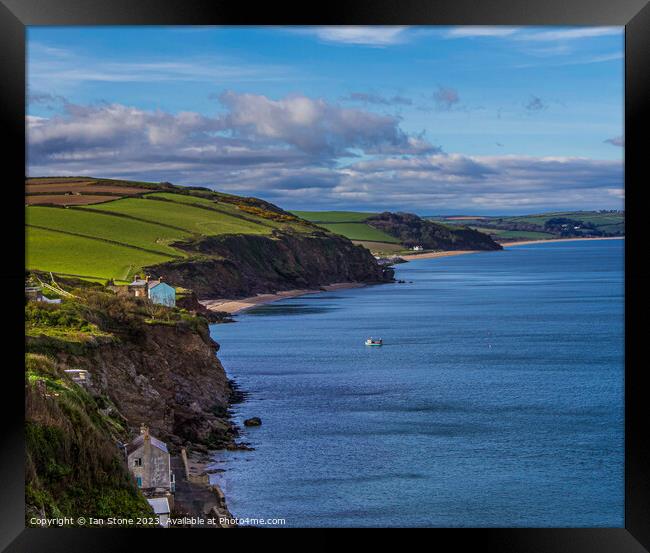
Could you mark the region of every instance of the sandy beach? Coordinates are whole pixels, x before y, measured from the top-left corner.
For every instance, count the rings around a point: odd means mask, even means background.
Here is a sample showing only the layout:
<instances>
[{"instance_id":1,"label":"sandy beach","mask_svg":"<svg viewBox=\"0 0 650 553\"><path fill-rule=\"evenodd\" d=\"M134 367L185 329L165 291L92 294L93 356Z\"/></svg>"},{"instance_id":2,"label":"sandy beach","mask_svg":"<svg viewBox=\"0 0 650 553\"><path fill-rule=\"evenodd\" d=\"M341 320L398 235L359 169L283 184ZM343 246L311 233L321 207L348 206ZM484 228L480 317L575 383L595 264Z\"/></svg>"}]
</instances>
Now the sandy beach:
<instances>
[{"instance_id":1,"label":"sandy beach","mask_svg":"<svg viewBox=\"0 0 650 553\"><path fill-rule=\"evenodd\" d=\"M538 240L521 241L513 242L506 242L501 244L504 248L507 247L519 246L540 243L560 242L581 241L608 240L618 240L626 238L623 236L621 237L604 237L582 238L568 238L560 239Z\"/></svg>"},{"instance_id":2,"label":"sandy beach","mask_svg":"<svg viewBox=\"0 0 650 553\"><path fill-rule=\"evenodd\" d=\"M325 291L333 291L341 289L356 288L365 286L365 283L333 283L335 284L326 285L318 289L297 289L279 292L274 294L261 294L251 297L239 299L225 299L203 300L200 303L210 310L215 311L220 311L234 314L259 305L270 303L280 300Z\"/></svg>"},{"instance_id":3,"label":"sandy beach","mask_svg":"<svg viewBox=\"0 0 650 553\"><path fill-rule=\"evenodd\" d=\"M480 253L480 250L458 250L454 251L428 252L427 253L417 254L402 255L401 258L408 261L418 259L426 259L459 255L462 255L474 253Z\"/></svg>"}]
</instances>

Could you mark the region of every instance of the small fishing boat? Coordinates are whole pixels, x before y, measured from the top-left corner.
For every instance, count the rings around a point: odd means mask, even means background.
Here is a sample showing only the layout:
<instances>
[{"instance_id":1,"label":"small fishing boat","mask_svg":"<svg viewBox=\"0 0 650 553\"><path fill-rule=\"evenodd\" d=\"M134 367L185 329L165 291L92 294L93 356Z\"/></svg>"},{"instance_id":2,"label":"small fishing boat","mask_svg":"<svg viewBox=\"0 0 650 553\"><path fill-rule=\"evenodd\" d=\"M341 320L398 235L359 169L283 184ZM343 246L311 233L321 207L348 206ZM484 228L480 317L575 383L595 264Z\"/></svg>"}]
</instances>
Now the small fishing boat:
<instances>
[{"instance_id":1,"label":"small fishing boat","mask_svg":"<svg viewBox=\"0 0 650 553\"><path fill-rule=\"evenodd\" d=\"M383 341L380 337L380 339L374 339L371 337L365 341L365 345L370 346L381 346L383 345Z\"/></svg>"}]
</instances>

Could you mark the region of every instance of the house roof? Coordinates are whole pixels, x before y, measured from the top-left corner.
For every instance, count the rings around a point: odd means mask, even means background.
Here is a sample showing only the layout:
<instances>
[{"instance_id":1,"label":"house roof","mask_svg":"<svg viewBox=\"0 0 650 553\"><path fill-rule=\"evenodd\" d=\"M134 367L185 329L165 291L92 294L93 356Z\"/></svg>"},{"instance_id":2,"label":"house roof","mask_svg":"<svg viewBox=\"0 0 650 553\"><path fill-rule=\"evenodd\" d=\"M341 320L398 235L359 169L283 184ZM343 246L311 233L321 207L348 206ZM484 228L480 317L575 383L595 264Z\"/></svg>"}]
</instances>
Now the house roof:
<instances>
[{"instance_id":1,"label":"house roof","mask_svg":"<svg viewBox=\"0 0 650 553\"><path fill-rule=\"evenodd\" d=\"M167 283L159 280L151 281L150 279L149 284L149 288L150 290L155 287L162 284L173 290L175 290L176 289Z\"/></svg>"},{"instance_id":2,"label":"house roof","mask_svg":"<svg viewBox=\"0 0 650 553\"><path fill-rule=\"evenodd\" d=\"M145 286L147 285L147 281L142 279L136 279L127 286Z\"/></svg>"},{"instance_id":3,"label":"house roof","mask_svg":"<svg viewBox=\"0 0 650 553\"><path fill-rule=\"evenodd\" d=\"M158 498L147 498L147 502L150 504L153 509L155 514L169 514L170 510L169 503L166 497L162 497Z\"/></svg>"},{"instance_id":4,"label":"house roof","mask_svg":"<svg viewBox=\"0 0 650 553\"><path fill-rule=\"evenodd\" d=\"M128 455L135 451L144 445L144 435L140 434L130 442L126 446L126 451ZM151 445L169 454L169 452L165 443L151 436L150 437Z\"/></svg>"}]
</instances>

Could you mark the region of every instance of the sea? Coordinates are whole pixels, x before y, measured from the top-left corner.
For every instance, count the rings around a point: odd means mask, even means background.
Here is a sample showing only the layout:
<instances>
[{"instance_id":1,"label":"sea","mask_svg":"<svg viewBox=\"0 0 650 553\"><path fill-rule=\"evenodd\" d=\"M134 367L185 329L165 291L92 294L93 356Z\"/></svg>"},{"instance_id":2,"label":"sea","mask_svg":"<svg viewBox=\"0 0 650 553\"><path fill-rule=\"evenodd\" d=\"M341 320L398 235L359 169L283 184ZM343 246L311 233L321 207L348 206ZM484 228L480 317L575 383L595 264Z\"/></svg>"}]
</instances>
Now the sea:
<instances>
[{"instance_id":1,"label":"sea","mask_svg":"<svg viewBox=\"0 0 650 553\"><path fill-rule=\"evenodd\" d=\"M240 438L255 450L216 453L211 478L223 488L231 513L249 525L305 527L624 527L624 240L594 240L524 245L499 251L413 261L396 266L396 278L405 282L313 294L260 306L236 316L236 324L211 325L211 336L222 346L218 354L228 374L248 395L245 401L234 406L234 420L242 427ZM260 427L241 426L244 419L255 416L263 419ZM363 345L367 337L382 338L381 348Z\"/></svg>"}]
</instances>

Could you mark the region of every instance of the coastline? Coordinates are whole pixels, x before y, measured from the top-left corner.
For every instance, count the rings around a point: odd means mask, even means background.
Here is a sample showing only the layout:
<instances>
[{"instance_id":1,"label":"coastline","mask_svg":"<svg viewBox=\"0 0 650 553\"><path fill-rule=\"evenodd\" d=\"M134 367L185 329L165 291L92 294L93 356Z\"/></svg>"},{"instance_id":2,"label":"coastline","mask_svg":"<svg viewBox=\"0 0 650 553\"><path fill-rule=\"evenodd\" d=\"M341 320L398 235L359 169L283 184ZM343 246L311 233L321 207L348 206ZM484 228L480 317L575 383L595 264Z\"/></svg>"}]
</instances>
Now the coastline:
<instances>
[{"instance_id":1,"label":"coastline","mask_svg":"<svg viewBox=\"0 0 650 553\"><path fill-rule=\"evenodd\" d=\"M615 240L625 239L624 235L615 237L602 237L582 238L578 237L574 238L563 238L543 240L531 240L499 243L504 248L543 243L565 242L582 241ZM430 252L421 254L411 254L399 257L407 261L419 259L426 259L468 254L485 252L485 250L459 250L453 251Z\"/></svg>"},{"instance_id":2,"label":"coastline","mask_svg":"<svg viewBox=\"0 0 650 553\"><path fill-rule=\"evenodd\" d=\"M317 289L294 289L275 293L264 294L238 299L221 298L204 300L198 300L206 309L216 312L223 312L233 315L254 307L271 303L281 300L320 292L363 287L368 285L366 283L352 282L342 282L323 286ZM615 237L573 238L566 238L543 240L528 240L500 244L505 248L543 243L602 240L620 240L626 237ZM478 253L484 253L484 250L454 250L448 251L431 252L399 256L406 261L421 259L429 259Z\"/></svg>"},{"instance_id":3,"label":"coastline","mask_svg":"<svg viewBox=\"0 0 650 553\"><path fill-rule=\"evenodd\" d=\"M218 311L233 314L258 306L289 298L326 291L333 291L342 289L357 288L366 286L366 283L350 282L343 282L323 286L318 289L296 289L284 291L272 294L260 294L250 297L238 299L227 299L222 298L209 300L200 300L200 303L210 311Z\"/></svg>"},{"instance_id":4,"label":"coastline","mask_svg":"<svg viewBox=\"0 0 650 553\"><path fill-rule=\"evenodd\" d=\"M538 240L534 240L500 243L504 248L509 247L526 245L538 243L563 242L580 241L588 241L611 240L620 240L626 238L623 236L617 236L615 237L603 237L581 238L562 238L558 239Z\"/></svg>"},{"instance_id":5,"label":"coastline","mask_svg":"<svg viewBox=\"0 0 650 553\"><path fill-rule=\"evenodd\" d=\"M218 475L216 481L221 483L223 478L223 486L234 507L235 499L239 506L234 510L243 509L239 516L244 516L248 508L257 509L265 513L276 513L270 509L276 509L277 501L277 493L287 492L280 487L280 491L274 490L267 497L263 497L262 508L256 502L256 493L262 494L258 490L263 489L257 485L261 482L264 482L264 477L260 478L251 478L248 474L264 472L264 468L270 465L269 461L277 460L274 455L266 456L269 450L276 450L279 446L274 436L275 432L271 432L270 435L262 436L253 433L258 431L254 428L252 431L248 430L246 432L250 440L258 450L249 456L240 456L232 457L226 456L221 453L215 459L215 466L221 468L225 469L224 473ZM264 336L264 330L270 322L263 317L253 317L250 323L251 329L241 329L244 336L243 342L237 342L239 351L246 351L243 357L238 353L232 360L234 365L239 365L238 359L245 359L238 368L238 372L241 371L249 381L247 387L250 391L252 397L256 396L261 393L267 396L270 395L269 388L266 388L266 384L270 380L280 380L276 388L272 388L274 397L286 397L289 404L291 401L291 394L283 391L287 389L287 384L291 384L295 382L297 378L305 378L304 382L309 382L313 378L310 372L302 371L301 372L299 362L285 369L283 364L285 356L282 351L282 344L278 348L279 351L263 352L259 354L259 358L255 358L251 361L247 356L259 349L255 346L259 343L259 336ZM254 415L258 415L262 417L265 424L272 425L273 423L282 425L286 420L293 421L301 417L295 415L296 411L290 410L282 411L282 418L266 421L263 408L260 412L260 404L250 405L245 409L239 412L238 416L242 419ZM543 248L539 249L529 248L525 256L534 255L532 250L537 250L537 255L544 256L559 252L564 251L564 256L571 259L573 251L580 249L588 258L590 249L586 246L579 247L577 246ZM502 264L488 257L482 258L473 261L467 260L464 268L469 276L471 282L472 274L472 270L477 267L492 266ZM285 314L280 317L274 317L274 319L287 319L292 322L286 327L282 327L282 331L291 336L291 329L295 330L301 328L300 317L292 317ZM521 262L516 259L520 256L509 255L493 259L502 259L504 266L513 268L516 271ZM349 298L341 298L332 302L336 306L340 306L349 301L355 302L359 300L359 296L370 292L366 291L359 294L353 292ZM226 328L226 335L222 337L225 343L233 338L233 336L239 336L239 330L236 324ZM353 320L355 333L363 324L369 319L363 318L365 314L363 312L359 313L362 318ZM456 293L456 297L449 301L449 305L455 305L462 304L464 299L462 293ZM496 348L500 347L490 337L483 343L483 347ZM270 374L276 376L286 370L287 377L281 381L279 378L269 378L259 375ZM369 413L367 420L368 425L372 429L376 423L373 417L373 410L368 409ZM432 263L422 264L422 268L434 272L436 264ZM323 482L319 482L313 487L321 486L326 489L329 485L332 489L336 489L336 483L332 484L323 484ZM457 288L456 278L452 278L449 287L450 289ZM265 383L260 389L256 385L256 381L260 378L264 379ZM373 388L373 393L370 394L367 405L373 405L373 397L376 393ZM314 406L314 412L318 413L322 401L319 397L319 401ZM314 327L318 329L326 329L331 328L330 322L326 321L325 326ZM492 349L491 351L485 350L485 355L493 356L497 349ZM506 375L503 379L504 384L509 386L510 375ZM500 289L498 281L495 290L495 297L499 297ZM320 437L320 433L314 432L315 436L314 443L319 443ZM279 462L279 472L283 473L287 466L280 463ZM297 522L289 518L289 523L300 525L301 520ZM313 335L311 325L305 336ZM278 470L278 468L274 467L269 472L272 478L273 473ZM321 315L309 317L313 320L317 322ZM512 288L517 287L517 280L514 280L510 286ZM329 360L323 357L323 365L328 366ZM505 313L502 320L507 320L511 313ZM295 458L295 455L283 455L280 457L289 458ZM320 367L316 366L312 369L317 375ZM479 298L482 292L480 289L476 291L476 296ZM304 340L297 339L303 334L293 337L299 343ZM358 311L354 305L350 311L357 313ZM343 333L350 328L340 330L337 326L337 331ZM372 359L375 359L374 351L387 351L379 349L380 350L373 350ZM301 501L301 497L296 497L296 505ZM443 296L446 294L432 294L429 296ZM259 366L264 366L264 372L259 371ZM290 418L284 418L285 413L291 414ZM385 379L389 384L392 383L392 378ZM359 302L364 305L367 301L367 297L366 299ZM503 343L507 345L508 341L507 335ZM375 366L376 362L371 361L370 366ZM562 318L559 317L554 320L561 322ZM499 363L495 365L497 371L499 371ZM252 488L255 491L251 494L248 490ZM300 390L300 385L296 385L295 389ZM389 330L383 330L382 332L389 334ZM407 336L411 337L412 333L406 332ZM413 484L413 489L417 489L417 484ZM314 420L305 417L301 420ZM361 325L355 324L359 321L363 321ZM404 291L408 295L408 286ZM508 301L500 300L504 301L504 305L508 305ZM459 351L462 351L462 343L459 347ZM247 364L253 370L248 371ZM282 395L278 394L278 390L282 390ZM304 447L304 443L300 443L299 447ZM482 331L484 327L479 325L478 326ZM571 241L569 240L553 240L556 241ZM289 446L286 451L292 451ZM268 484L263 488L268 490ZM611 248L605 248L606 244L602 247L608 250ZM270 324L279 324L274 321ZM346 361L346 359L342 363L343 367ZM397 479L401 476L398 472ZM401 487L403 482L398 482ZM599 245L593 244L591 245L596 247ZM513 324L513 328L516 328L516 324ZM408 343L405 339L402 343ZM496 345L488 345L489 342ZM282 367L279 371L276 367ZM274 409L278 408L274 403ZM312 428L308 424L306 428ZM555 277L551 274L550 279ZM452 255L459 255L459 253L455 253ZM369 517L373 516L371 511ZM625 245L622 242L619 246ZM527 301L525 297L522 301ZM523 255L524 251L519 252ZM291 468L290 463L287 467ZM360 344L359 347L364 348ZM240 477L243 473L244 477ZM325 477L321 480L325 481ZM293 512L301 512L297 510ZM407 482L407 485L412 485ZM434 311L430 309L429 312Z\"/></svg>"},{"instance_id":6,"label":"coastline","mask_svg":"<svg viewBox=\"0 0 650 553\"><path fill-rule=\"evenodd\" d=\"M420 254L412 254L400 256L402 260L403 259L407 261L419 259L427 259L460 255L463 255L475 253L481 253L482 250L454 250L452 251L429 252Z\"/></svg>"}]
</instances>

